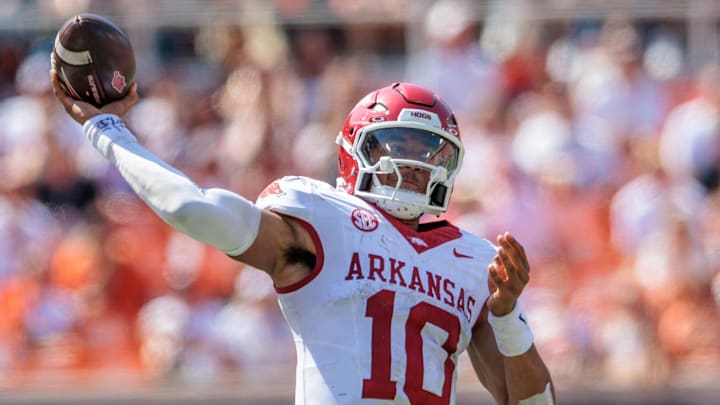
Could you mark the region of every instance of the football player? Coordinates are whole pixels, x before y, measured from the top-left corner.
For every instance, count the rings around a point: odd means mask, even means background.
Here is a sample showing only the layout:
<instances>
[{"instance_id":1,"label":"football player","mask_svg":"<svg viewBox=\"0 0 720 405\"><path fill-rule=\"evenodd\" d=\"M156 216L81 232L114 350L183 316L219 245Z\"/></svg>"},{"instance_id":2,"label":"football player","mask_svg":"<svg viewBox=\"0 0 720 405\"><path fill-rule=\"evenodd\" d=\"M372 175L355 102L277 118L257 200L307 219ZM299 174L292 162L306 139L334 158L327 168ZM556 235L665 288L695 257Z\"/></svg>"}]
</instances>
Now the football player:
<instances>
[{"instance_id":1,"label":"football player","mask_svg":"<svg viewBox=\"0 0 720 405\"><path fill-rule=\"evenodd\" d=\"M455 178L462 163L463 151L459 128L450 107L433 92L411 83L396 83L368 94L353 108L337 138L339 154L339 175L336 187L308 177L285 177L270 184L254 203L230 191L217 188L204 189L141 146L121 118L139 98L134 87L127 97L98 109L90 104L67 97L59 86L56 72L50 71L55 93L69 115L81 124L92 145L116 167L135 192L167 223L197 240L219 248L230 257L266 272L273 280L282 312L294 335L297 352L295 399L297 404L451 404L455 402L458 358L466 349L477 376L498 403L551 404L555 402L550 373L533 344L533 336L517 301L529 279L530 267L522 246L509 232L498 236L494 243L461 230L446 221L419 221L424 214L439 215L447 210Z\"/></svg>"}]
</instances>

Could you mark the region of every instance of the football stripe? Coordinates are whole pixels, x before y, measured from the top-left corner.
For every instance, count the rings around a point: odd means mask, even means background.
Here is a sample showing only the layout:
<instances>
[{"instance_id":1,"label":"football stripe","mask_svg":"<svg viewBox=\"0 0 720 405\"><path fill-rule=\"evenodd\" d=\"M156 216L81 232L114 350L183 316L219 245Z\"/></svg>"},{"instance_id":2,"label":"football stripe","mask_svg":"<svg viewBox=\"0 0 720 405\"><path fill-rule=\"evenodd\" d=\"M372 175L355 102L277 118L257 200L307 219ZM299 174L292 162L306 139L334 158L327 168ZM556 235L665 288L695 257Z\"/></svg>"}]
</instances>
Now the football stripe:
<instances>
[{"instance_id":1,"label":"football stripe","mask_svg":"<svg viewBox=\"0 0 720 405\"><path fill-rule=\"evenodd\" d=\"M64 47L57 36L55 40L55 51L58 57L66 63L73 65L86 65L92 63L92 58L90 53L88 50L82 51L72 51Z\"/></svg>"},{"instance_id":2,"label":"football stripe","mask_svg":"<svg viewBox=\"0 0 720 405\"><path fill-rule=\"evenodd\" d=\"M61 69L63 78L64 78L63 83L65 86L65 88L71 95L73 97L76 99L81 99L81 97L77 91L69 84L70 82L65 74L64 70Z\"/></svg>"}]
</instances>

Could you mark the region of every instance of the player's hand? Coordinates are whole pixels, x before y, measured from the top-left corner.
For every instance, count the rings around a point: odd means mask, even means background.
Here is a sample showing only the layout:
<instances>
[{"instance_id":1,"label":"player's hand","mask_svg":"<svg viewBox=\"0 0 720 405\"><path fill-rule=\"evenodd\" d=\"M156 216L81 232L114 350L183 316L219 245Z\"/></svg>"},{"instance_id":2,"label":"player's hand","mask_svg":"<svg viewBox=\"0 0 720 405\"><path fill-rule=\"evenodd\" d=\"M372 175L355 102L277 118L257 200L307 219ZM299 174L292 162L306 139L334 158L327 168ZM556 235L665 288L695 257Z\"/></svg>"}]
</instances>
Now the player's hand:
<instances>
[{"instance_id":1,"label":"player's hand","mask_svg":"<svg viewBox=\"0 0 720 405\"><path fill-rule=\"evenodd\" d=\"M502 316L512 311L518 298L529 280L529 275L530 267L523 247L510 233L507 232L497 237L498 251L492 262L488 267L490 278L496 288L491 294L487 302L489 310L496 316Z\"/></svg>"},{"instance_id":2,"label":"player's hand","mask_svg":"<svg viewBox=\"0 0 720 405\"><path fill-rule=\"evenodd\" d=\"M102 108L98 108L89 103L75 99L68 95L63 89L59 81L57 72L52 68L49 73L54 94L63 106L66 111L74 120L82 125L89 119L97 115L108 113L114 114L121 117L125 115L134 104L138 101L137 88L137 83L133 84L128 94L120 100L115 101L103 106Z\"/></svg>"}]
</instances>

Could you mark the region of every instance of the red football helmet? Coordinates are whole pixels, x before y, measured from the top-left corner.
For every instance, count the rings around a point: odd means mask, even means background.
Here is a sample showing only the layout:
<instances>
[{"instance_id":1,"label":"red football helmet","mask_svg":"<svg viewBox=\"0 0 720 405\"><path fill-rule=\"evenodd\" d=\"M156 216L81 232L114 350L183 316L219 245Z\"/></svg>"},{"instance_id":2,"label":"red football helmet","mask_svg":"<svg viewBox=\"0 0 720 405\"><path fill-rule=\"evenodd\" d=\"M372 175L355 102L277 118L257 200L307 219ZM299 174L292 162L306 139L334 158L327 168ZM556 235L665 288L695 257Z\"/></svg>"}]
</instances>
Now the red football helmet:
<instances>
[{"instance_id":1,"label":"red football helmet","mask_svg":"<svg viewBox=\"0 0 720 405\"><path fill-rule=\"evenodd\" d=\"M410 83L395 83L390 86L374 91L363 98L351 111L337 139L339 147L337 188L370 201L394 216L403 219L417 218L424 213L439 215L447 210L452 187L462 161L464 152L457 123L449 106L430 90ZM430 177L424 194L404 188L400 167L427 171ZM378 175L392 175L397 179L395 185L382 184Z\"/></svg>"}]
</instances>

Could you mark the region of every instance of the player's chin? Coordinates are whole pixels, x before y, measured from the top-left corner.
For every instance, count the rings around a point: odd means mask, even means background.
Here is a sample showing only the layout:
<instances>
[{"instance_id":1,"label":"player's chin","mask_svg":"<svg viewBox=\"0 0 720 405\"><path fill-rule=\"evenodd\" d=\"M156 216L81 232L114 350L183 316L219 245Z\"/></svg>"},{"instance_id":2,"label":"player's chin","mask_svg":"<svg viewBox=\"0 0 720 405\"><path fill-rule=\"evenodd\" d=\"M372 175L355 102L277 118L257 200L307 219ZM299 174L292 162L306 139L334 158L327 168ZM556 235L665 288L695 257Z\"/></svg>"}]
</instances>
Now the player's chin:
<instances>
[{"instance_id":1,"label":"player's chin","mask_svg":"<svg viewBox=\"0 0 720 405\"><path fill-rule=\"evenodd\" d=\"M410 191L422 194L424 194L426 190L426 186L422 184L410 181L403 181L403 184L401 184L401 188Z\"/></svg>"},{"instance_id":2,"label":"player's chin","mask_svg":"<svg viewBox=\"0 0 720 405\"><path fill-rule=\"evenodd\" d=\"M418 187L413 187L407 188L403 187L405 190L419 194L424 194L425 190Z\"/></svg>"}]
</instances>

